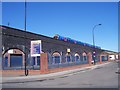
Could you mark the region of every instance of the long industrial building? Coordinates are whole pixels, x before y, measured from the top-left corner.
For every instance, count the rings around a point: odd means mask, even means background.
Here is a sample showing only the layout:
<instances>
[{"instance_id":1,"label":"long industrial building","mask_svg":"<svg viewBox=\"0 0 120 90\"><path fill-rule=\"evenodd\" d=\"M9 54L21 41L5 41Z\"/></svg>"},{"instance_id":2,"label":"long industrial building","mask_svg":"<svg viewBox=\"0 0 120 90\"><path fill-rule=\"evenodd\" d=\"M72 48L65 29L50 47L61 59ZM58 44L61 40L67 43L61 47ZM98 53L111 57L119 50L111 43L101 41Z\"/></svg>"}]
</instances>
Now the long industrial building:
<instances>
[{"instance_id":1,"label":"long industrial building","mask_svg":"<svg viewBox=\"0 0 120 90\"><path fill-rule=\"evenodd\" d=\"M59 35L57 35L53 37L48 37L43 35L37 34L30 32L26 32L23 30L21 30L14 28L6 26L0 26L0 27L2 31L2 69L5 70L23 70L25 66L25 59L26 57L27 65L27 69L34 70L39 70L40 68L41 63L40 58L41 57L40 54L38 55L31 55L35 52L33 49L37 47L37 49L40 49L40 52L37 53L47 53L48 67L48 69L58 68L72 66L87 64L88 64L93 61L93 58L95 58L96 63L100 62L101 59L104 63L104 61L107 61L111 58L108 56L112 55L111 57L115 59L118 59L118 55L115 53L111 53L113 52L108 53L108 51L104 50L97 46L95 47L89 44L74 40L73 40L69 38L63 37ZM34 43L31 45L32 40L33 41L40 41L40 48ZM95 57L93 56L93 52L95 52ZM33 44L34 46L34 48L32 46Z\"/></svg>"}]
</instances>

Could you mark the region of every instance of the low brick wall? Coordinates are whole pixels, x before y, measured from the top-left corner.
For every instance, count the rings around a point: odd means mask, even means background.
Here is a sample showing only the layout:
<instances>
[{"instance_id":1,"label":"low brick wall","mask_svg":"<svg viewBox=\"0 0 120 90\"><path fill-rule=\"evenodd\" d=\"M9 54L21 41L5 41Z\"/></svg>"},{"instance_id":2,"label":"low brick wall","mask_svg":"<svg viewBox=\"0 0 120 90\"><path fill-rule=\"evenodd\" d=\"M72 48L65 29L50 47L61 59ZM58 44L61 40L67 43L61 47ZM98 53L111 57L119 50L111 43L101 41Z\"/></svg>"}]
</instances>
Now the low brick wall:
<instances>
[{"instance_id":1,"label":"low brick wall","mask_svg":"<svg viewBox=\"0 0 120 90\"><path fill-rule=\"evenodd\" d=\"M39 70L29 70L29 75L33 75L46 74L50 73L59 72L67 70L71 70L79 68L87 67L91 66L95 66L92 64L82 64L84 65L79 65L73 66L63 67L59 68L49 69L45 71ZM17 76L25 76L25 71L23 70L1 70L0 72L2 72L2 76L5 77L14 76L12 77ZM105 61L101 63L99 62L95 63L97 64L103 64L108 62L110 61Z\"/></svg>"},{"instance_id":2,"label":"low brick wall","mask_svg":"<svg viewBox=\"0 0 120 90\"><path fill-rule=\"evenodd\" d=\"M47 73L60 72L60 71L71 70L79 68L91 66L89 64L85 64L83 65L70 66L62 68L49 69Z\"/></svg>"},{"instance_id":3,"label":"low brick wall","mask_svg":"<svg viewBox=\"0 0 120 90\"><path fill-rule=\"evenodd\" d=\"M94 66L94 64L85 64L81 65L71 66L59 68L49 69L45 72L41 72L41 74L45 74L50 73L59 72L67 70L71 70L81 68L92 66ZM103 64L108 62L110 61L105 61L101 63L99 62L95 63L97 64Z\"/></svg>"},{"instance_id":4,"label":"low brick wall","mask_svg":"<svg viewBox=\"0 0 120 90\"><path fill-rule=\"evenodd\" d=\"M24 76L25 75L25 71L23 70L3 70L2 71L1 70L2 74L3 77L16 76ZM29 75L39 75L40 74L40 70L29 70Z\"/></svg>"},{"instance_id":5,"label":"low brick wall","mask_svg":"<svg viewBox=\"0 0 120 90\"><path fill-rule=\"evenodd\" d=\"M73 70L74 69L86 67L92 66L94 65L90 64L92 65L86 64L82 65L71 66L60 68L49 69L45 72L40 71L42 70L29 70L29 75L33 75L46 74L50 73L59 72L67 70ZM2 76L5 77L14 76L12 77L17 76L24 76L25 75L24 71L25 72L24 70L4 70L0 71L1 73L2 71ZM98 62L98 64L99 64L99 63Z\"/></svg>"}]
</instances>

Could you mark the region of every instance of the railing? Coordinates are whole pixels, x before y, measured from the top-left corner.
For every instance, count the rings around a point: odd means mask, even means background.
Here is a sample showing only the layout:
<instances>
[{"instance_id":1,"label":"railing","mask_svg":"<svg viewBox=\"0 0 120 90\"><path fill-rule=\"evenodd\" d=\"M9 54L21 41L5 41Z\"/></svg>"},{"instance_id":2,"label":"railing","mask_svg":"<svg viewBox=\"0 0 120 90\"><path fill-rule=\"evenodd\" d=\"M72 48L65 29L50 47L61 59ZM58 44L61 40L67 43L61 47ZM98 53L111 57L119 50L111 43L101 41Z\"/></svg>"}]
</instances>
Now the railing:
<instances>
[{"instance_id":1,"label":"railing","mask_svg":"<svg viewBox=\"0 0 120 90\"><path fill-rule=\"evenodd\" d=\"M71 58L67 57L70 59L68 60L66 56L62 56L54 58L52 57L54 56L48 55L48 69L58 68L63 67L74 66L79 65L86 64L90 63L88 61L88 57L85 58L82 56L79 57L71 56ZM28 59L27 69L30 70L40 70L40 61L36 64L33 64L35 63L31 60L33 59ZM6 60L3 60L2 67L3 70L24 70L25 66L24 68L24 65L15 67L8 66L4 61ZM101 57L102 61L108 61L108 56L103 56ZM100 57L99 55L96 59L96 62L99 62L100 61ZM40 60L40 58L38 59ZM55 61L56 60L58 61Z\"/></svg>"},{"instance_id":2,"label":"railing","mask_svg":"<svg viewBox=\"0 0 120 90\"><path fill-rule=\"evenodd\" d=\"M5 70L24 70L25 68L25 66L24 65L18 66L9 66L8 64L8 60L5 61L4 57L2 60L2 69ZM40 70L40 63L39 65L35 65L33 64L34 62L30 59L28 59L27 69L32 70ZM6 61L7 61L7 62L6 63Z\"/></svg>"},{"instance_id":3,"label":"railing","mask_svg":"<svg viewBox=\"0 0 120 90\"><path fill-rule=\"evenodd\" d=\"M69 61L70 60L64 60L67 58L63 57L59 57L61 58L65 58L61 60L60 63L54 63L54 60L51 59L54 59L50 57L52 56L48 56L48 69L58 68L62 67L75 66L75 65L88 64L89 63L87 58L87 60L82 60L78 59L77 61L73 59L75 58L71 57L73 58ZM63 61L63 62L62 63L62 61ZM65 61L65 62L64 63L64 61Z\"/></svg>"}]
</instances>

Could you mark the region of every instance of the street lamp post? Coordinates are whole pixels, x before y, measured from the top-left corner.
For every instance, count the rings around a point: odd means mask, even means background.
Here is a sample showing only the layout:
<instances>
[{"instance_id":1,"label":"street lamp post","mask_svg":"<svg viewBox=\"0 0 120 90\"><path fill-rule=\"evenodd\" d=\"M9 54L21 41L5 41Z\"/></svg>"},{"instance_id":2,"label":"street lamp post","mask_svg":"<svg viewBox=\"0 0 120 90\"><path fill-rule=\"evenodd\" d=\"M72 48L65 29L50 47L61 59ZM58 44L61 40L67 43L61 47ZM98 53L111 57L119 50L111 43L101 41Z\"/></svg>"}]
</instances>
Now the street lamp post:
<instances>
[{"instance_id":1,"label":"street lamp post","mask_svg":"<svg viewBox=\"0 0 120 90\"><path fill-rule=\"evenodd\" d=\"M93 54L94 66L96 64L95 59L96 55L95 57L96 54L95 49L95 44L94 35L94 31L96 27L101 25L103 24L98 24L94 26L92 31L93 41Z\"/></svg>"},{"instance_id":2,"label":"street lamp post","mask_svg":"<svg viewBox=\"0 0 120 90\"><path fill-rule=\"evenodd\" d=\"M27 76L28 75L27 64L27 57L26 46L27 46L26 43L26 0L25 1L25 16L24 14L25 17L24 18L25 22L24 20L25 24L24 22L25 26L24 24L25 28L24 26L25 32L25 75Z\"/></svg>"}]
</instances>

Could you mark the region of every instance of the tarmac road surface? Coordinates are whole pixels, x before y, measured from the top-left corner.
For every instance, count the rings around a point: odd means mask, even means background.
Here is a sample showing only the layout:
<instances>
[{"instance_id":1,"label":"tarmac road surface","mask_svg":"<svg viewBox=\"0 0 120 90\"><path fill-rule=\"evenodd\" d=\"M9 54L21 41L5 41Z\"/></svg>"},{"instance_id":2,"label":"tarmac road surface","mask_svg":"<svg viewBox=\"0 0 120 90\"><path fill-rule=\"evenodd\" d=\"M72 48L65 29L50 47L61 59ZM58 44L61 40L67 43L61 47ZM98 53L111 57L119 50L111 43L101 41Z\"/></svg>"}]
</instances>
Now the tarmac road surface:
<instances>
[{"instance_id":1,"label":"tarmac road surface","mask_svg":"<svg viewBox=\"0 0 120 90\"><path fill-rule=\"evenodd\" d=\"M20 81L12 82L6 82L2 84L2 87L5 88L118 88L118 73L116 73L116 72L118 68L118 63L114 62L110 62L109 64L102 65L94 68L88 69L82 71L69 73L65 75L60 75L46 78L33 80L31 78L31 81L26 81L18 82Z\"/></svg>"}]
</instances>

